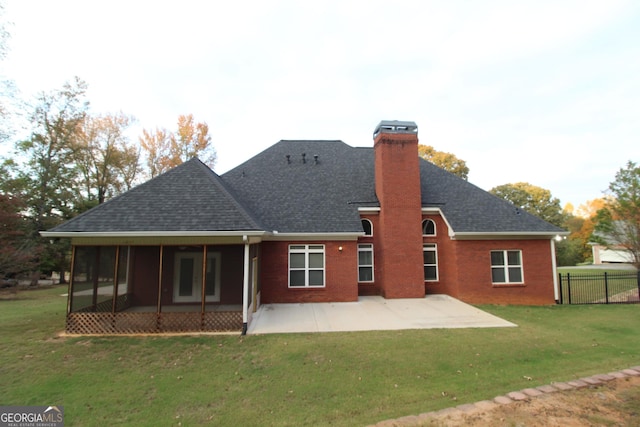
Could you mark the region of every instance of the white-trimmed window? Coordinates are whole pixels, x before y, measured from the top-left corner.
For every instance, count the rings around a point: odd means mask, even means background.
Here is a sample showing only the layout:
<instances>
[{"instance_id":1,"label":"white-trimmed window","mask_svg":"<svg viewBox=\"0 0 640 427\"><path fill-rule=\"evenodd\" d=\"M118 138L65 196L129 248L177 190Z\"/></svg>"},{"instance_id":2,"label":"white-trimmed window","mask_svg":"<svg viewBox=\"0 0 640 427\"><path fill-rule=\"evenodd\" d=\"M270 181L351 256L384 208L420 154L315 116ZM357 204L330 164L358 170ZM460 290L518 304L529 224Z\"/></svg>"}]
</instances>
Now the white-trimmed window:
<instances>
[{"instance_id":1,"label":"white-trimmed window","mask_svg":"<svg viewBox=\"0 0 640 427\"><path fill-rule=\"evenodd\" d=\"M362 219L361 222L363 229L365 237L369 237L373 235L373 226L371 221L367 219Z\"/></svg>"},{"instance_id":2,"label":"white-trimmed window","mask_svg":"<svg viewBox=\"0 0 640 427\"><path fill-rule=\"evenodd\" d=\"M358 282L374 282L374 261L373 244L358 244Z\"/></svg>"},{"instance_id":3,"label":"white-trimmed window","mask_svg":"<svg viewBox=\"0 0 640 427\"><path fill-rule=\"evenodd\" d=\"M522 258L522 254L520 250L501 250L499 251L491 251L491 263L492 283L497 284L520 284L524 283L523 277Z\"/></svg>"},{"instance_id":4,"label":"white-trimmed window","mask_svg":"<svg viewBox=\"0 0 640 427\"><path fill-rule=\"evenodd\" d=\"M325 287L325 249L324 245L289 245L289 287Z\"/></svg>"},{"instance_id":5,"label":"white-trimmed window","mask_svg":"<svg viewBox=\"0 0 640 427\"><path fill-rule=\"evenodd\" d=\"M425 281L438 281L437 249L437 244L424 244L423 247L424 278Z\"/></svg>"},{"instance_id":6,"label":"white-trimmed window","mask_svg":"<svg viewBox=\"0 0 640 427\"><path fill-rule=\"evenodd\" d=\"M436 229L435 222L430 219L426 219L422 221L422 232L423 236L435 236L436 234Z\"/></svg>"}]
</instances>

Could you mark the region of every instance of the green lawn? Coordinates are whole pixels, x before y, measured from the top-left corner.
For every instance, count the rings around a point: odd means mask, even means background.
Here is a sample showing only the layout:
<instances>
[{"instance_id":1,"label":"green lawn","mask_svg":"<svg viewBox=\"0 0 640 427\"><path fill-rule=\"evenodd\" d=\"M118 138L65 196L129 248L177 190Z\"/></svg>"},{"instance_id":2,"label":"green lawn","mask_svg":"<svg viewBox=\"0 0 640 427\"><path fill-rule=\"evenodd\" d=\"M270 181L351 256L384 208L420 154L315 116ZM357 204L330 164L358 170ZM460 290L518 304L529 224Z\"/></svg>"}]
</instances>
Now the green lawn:
<instances>
[{"instance_id":1,"label":"green lawn","mask_svg":"<svg viewBox=\"0 0 640 427\"><path fill-rule=\"evenodd\" d=\"M0 405L64 405L66 425L98 426L107 425L163 426L204 424L237 426L304 425L360 425L485 399L514 390L640 365L640 342L638 332L640 305L519 307L487 306L480 307L519 325L519 328L432 330L245 336L234 335L187 337L55 337L63 328L66 299L60 296L67 289L57 288L22 292L16 300L0 301L0 333L3 341L0 356Z\"/></svg>"}]
</instances>

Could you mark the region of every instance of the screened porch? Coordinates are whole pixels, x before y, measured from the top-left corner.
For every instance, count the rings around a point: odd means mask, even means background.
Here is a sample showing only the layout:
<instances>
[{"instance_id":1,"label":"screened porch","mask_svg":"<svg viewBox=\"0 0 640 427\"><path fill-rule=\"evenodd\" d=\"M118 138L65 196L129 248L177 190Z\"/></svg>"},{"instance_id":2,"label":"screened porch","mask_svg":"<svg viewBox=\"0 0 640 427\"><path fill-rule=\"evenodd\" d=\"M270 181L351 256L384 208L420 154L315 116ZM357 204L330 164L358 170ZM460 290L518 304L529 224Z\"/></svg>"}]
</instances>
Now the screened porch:
<instances>
[{"instance_id":1,"label":"screened porch","mask_svg":"<svg viewBox=\"0 0 640 427\"><path fill-rule=\"evenodd\" d=\"M257 261L258 245L236 245L186 245L128 246L122 245L100 246L74 246L72 254L72 273L69 288L66 328L66 332L72 334L139 334L242 331L246 330L247 312L254 309L257 293Z\"/></svg>"}]
</instances>

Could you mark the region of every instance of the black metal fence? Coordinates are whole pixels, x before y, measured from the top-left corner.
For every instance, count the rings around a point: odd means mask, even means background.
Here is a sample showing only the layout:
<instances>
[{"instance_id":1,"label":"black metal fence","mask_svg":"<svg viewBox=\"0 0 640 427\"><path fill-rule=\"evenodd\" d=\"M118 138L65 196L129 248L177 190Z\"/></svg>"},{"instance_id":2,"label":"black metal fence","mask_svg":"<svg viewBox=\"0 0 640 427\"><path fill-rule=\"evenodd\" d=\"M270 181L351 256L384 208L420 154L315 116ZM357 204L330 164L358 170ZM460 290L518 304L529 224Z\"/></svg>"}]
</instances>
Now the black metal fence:
<instances>
[{"instance_id":1,"label":"black metal fence","mask_svg":"<svg viewBox=\"0 0 640 427\"><path fill-rule=\"evenodd\" d=\"M588 274L559 273L559 304L621 304L640 303L640 271L638 272L604 272L600 273L596 272Z\"/></svg>"}]
</instances>

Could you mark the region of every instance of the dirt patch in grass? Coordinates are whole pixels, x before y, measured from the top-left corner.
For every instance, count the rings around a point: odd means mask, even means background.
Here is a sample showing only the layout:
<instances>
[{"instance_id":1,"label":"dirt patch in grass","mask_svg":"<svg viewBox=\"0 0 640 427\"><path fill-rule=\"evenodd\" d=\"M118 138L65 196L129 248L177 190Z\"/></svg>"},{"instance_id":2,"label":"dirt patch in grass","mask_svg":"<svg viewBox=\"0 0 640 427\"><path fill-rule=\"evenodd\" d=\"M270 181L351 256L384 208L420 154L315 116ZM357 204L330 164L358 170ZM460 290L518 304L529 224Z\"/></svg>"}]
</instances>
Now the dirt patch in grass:
<instances>
[{"instance_id":1,"label":"dirt patch in grass","mask_svg":"<svg viewBox=\"0 0 640 427\"><path fill-rule=\"evenodd\" d=\"M468 413L457 412L449 415L442 415L424 424L426 426L471 426L476 427L493 426L565 427L602 426L640 426L640 377L629 377L608 382L599 386L576 390L546 394L526 401L516 402L486 410L474 410Z\"/></svg>"},{"instance_id":2,"label":"dirt patch in grass","mask_svg":"<svg viewBox=\"0 0 640 427\"><path fill-rule=\"evenodd\" d=\"M17 298L18 292L17 287L13 286L15 287L12 287L0 289L0 300L13 300Z\"/></svg>"}]
</instances>

